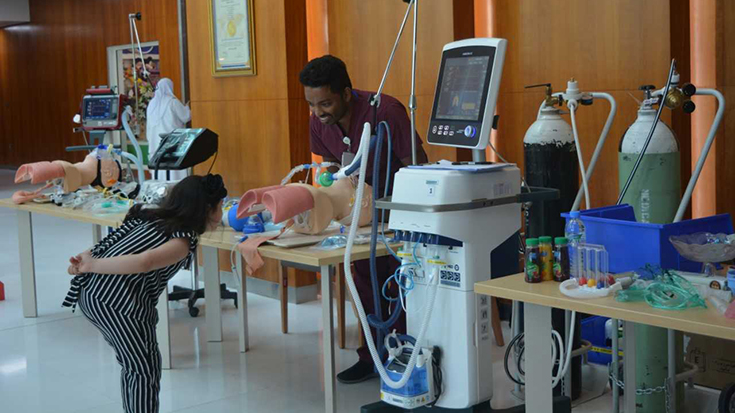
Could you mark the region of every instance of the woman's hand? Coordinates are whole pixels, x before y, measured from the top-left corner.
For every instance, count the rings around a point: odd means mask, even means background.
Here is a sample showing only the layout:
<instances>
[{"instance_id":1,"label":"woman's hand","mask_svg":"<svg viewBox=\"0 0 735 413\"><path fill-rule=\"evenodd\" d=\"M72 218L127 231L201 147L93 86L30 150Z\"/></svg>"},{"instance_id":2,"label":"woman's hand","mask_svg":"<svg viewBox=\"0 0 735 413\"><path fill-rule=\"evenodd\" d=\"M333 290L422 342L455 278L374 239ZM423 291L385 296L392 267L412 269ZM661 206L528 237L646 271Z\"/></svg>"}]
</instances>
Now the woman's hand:
<instances>
[{"instance_id":1,"label":"woman's hand","mask_svg":"<svg viewBox=\"0 0 735 413\"><path fill-rule=\"evenodd\" d=\"M74 256L69 259L70 265L68 268L68 274L71 275L78 275L80 274L79 269L79 261L77 257L78 256Z\"/></svg>"},{"instance_id":2,"label":"woman's hand","mask_svg":"<svg viewBox=\"0 0 735 413\"><path fill-rule=\"evenodd\" d=\"M89 273L94 272L93 267L96 260L92 256L90 251L86 251L82 253L72 258L72 259L76 261L79 273ZM71 263L74 264L74 262Z\"/></svg>"}]
</instances>

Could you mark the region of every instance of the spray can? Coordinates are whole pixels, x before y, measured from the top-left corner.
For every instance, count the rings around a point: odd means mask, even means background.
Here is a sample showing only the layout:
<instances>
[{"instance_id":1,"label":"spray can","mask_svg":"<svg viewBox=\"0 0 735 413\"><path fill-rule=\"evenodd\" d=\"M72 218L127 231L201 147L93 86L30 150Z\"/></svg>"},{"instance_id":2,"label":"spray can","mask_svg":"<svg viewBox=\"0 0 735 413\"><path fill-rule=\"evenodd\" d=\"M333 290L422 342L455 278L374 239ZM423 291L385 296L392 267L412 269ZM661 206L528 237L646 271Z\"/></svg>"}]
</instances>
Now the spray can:
<instances>
[{"instance_id":1,"label":"spray can","mask_svg":"<svg viewBox=\"0 0 735 413\"><path fill-rule=\"evenodd\" d=\"M659 120L650 143L633 180L622 202L632 205L638 222L653 223L672 223L679 204L681 193L679 144L672 130L664 123ZM636 121L627 129L619 144L619 190L622 190L642 149L655 117L656 111L652 106L655 101L650 95L655 86L646 85L639 88L646 93L646 100L641 104Z\"/></svg>"},{"instance_id":2,"label":"spray can","mask_svg":"<svg viewBox=\"0 0 735 413\"><path fill-rule=\"evenodd\" d=\"M560 193L559 199L554 201L538 202L531 205L526 233L528 237L538 237L543 235L564 236L565 221L560 214L571 210L579 188L579 171L576 148L574 142L571 126L561 117L561 98L553 96L550 84L529 86L529 87L546 86L546 96L543 108L539 110L537 119L528 129L524 138L525 177L527 185L558 189Z\"/></svg>"}]
</instances>

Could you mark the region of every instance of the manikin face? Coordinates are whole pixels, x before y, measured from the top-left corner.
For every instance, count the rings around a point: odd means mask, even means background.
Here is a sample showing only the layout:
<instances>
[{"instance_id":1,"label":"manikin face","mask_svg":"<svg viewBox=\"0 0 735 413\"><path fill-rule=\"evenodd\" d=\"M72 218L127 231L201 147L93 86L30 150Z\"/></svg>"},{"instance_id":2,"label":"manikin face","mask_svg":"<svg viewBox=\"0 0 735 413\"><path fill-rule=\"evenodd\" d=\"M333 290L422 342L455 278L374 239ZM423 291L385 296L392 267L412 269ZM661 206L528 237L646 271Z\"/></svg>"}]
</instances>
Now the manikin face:
<instances>
[{"instance_id":1,"label":"manikin face","mask_svg":"<svg viewBox=\"0 0 735 413\"><path fill-rule=\"evenodd\" d=\"M336 124L347 114L352 96L351 89L346 87L342 94L332 92L329 86L324 86L315 88L304 86L305 98L313 114L317 116L322 123L328 125L332 125Z\"/></svg>"}]
</instances>

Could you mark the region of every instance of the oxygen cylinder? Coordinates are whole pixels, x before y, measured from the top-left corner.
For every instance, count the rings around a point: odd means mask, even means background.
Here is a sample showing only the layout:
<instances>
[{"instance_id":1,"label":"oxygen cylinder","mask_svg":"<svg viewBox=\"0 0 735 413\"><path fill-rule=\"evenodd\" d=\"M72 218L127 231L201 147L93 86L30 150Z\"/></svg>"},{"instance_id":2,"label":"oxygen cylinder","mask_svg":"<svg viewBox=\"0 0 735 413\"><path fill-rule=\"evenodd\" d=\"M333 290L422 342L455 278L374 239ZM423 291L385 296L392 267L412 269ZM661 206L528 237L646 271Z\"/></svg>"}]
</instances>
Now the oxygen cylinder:
<instances>
[{"instance_id":1,"label":"oxygen cylinder","mask_svg":"<svg viewBox=\"0 0 735 413\"><path fill-rule=\"evenodd\" d=\"M666 124L659 120L641 163L622 202L633 206L637 221L651 223L672 223L680 201L681 188L680 183L680 163L679 144L673 132ZM649 388L661 386L667 378L668 370L667 331L662 328L636 324L635 329L636 341L641 344L636 347L636 388ZM642 149L655 118L656 110L651 106L657 101L650 96L653 86L641 86L646 95L646 99L640 106L636 120L627 130L620 141L619 150L619 190L622 190ZM661 393L636 395L637 413L657 413L665 404L665 395ZM676 395L681 397L682 391L678 390Z\"/></svg>"},{"instance_id":2,"label":"oxygen cylinder","mask_svg":"<svg viewBox=\"0 0 735 413\"><path fill-rule=\"evenodd\" d=\"M552 96L550 83L528 87L546 86L545 106L539 111L536 121L528 128L524 138L525 181L528 185L557 189L561 192L558 200L532 203L525 231L527 238L535 238L543 236L564 237L565 219L561 217L561 213L570 211L579 189L579 165L571 126L561 117L560 98ZM581 357L574 357L570 363L572 378L572 399L577 399L581 393ZM552 327L566 340L564 310L552 309ZM573 349L579 348L581 343L581 321L577 317L573 341ZM561 394L561 384L554 389L555 396Z\"/></svg>"},{"instance_id":3,"label":"oxygen cylinder","mask_svg":"<svg viewBox=\"0 0 735 413\"><path fill-rule=\"evenodd\" d=\"M675 216L680 200L681 193L679 144L672 130L664 123L659 120L649 145L633 180L622 202L632 205L638 222L653 223L671 223ZM646 99L640 107L636 121L627 129L620 142L618 155L619 161L619 190L622 190L642 149L655 117L656 111Z\"/></svg>"},{"instance_id":4,"label":"oxygen cylinder","mask_svg":"<svg viewBox=\"0 0 735 413\"><path fill-rule=\"evenodd\" d=\"M560 193L559 200L535 203L530 207L528 226L526 230L526 237L552 236L553 237L564 236L565 221L560 214L571 210L573 204L579 188L579 170L576 151L571 126L561 118L561 110L552 106L547 106L539 111L538 117L525 134L524 142L525 178L529 186L535 186L558 189Z\"/></svg>"}]
</instances>

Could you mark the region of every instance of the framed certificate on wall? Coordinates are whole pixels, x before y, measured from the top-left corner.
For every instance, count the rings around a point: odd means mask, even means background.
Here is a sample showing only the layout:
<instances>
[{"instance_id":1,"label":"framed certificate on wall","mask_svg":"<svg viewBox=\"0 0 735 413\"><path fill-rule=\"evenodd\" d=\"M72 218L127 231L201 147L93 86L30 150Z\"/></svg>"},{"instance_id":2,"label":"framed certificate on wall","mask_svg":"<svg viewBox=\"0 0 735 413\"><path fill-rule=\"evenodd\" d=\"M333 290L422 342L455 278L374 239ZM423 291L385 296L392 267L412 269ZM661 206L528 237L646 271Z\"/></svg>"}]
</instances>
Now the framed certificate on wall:
<instances>
[{"instance_id":1,"label":"framed certificate on wall","mask_svg":"<svg viewBox=\"0 0 735 413\"><path fill-rule=\"evenodd\" d=\"M214 77L227 76L256 75L256 67L253 18L253 0L208 0L210 13L210 29L212 44L213 69L212 73Z\"/></svg>"}]
</instances>

